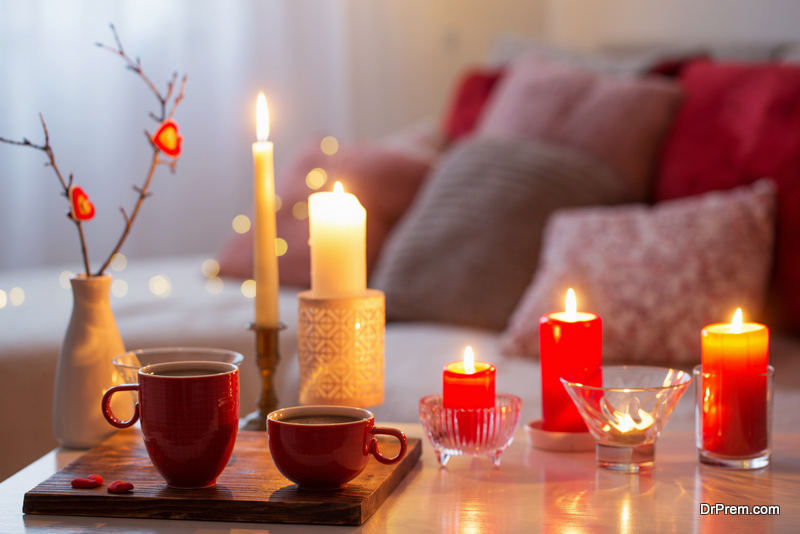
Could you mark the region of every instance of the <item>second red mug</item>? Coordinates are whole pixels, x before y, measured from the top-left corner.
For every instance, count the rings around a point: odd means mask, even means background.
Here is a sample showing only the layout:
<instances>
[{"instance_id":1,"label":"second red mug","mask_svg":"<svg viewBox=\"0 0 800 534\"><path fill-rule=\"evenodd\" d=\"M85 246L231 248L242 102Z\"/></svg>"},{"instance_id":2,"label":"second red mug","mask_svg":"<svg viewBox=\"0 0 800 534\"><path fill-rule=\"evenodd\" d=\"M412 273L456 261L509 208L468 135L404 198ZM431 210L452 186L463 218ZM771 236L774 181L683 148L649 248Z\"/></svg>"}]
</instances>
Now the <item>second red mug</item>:
<instances>
[{"instance_id":1,"label":"second red mug","mask_svg":"<svg viewBox=\"0 0 800 534\"><path fill-rule=\"evenodd\" d=\"M336 489L358 476L365 468L371 455L380 463L391 464L399 462L405 456L407 449L407 438L401 431L393 428L374 427L374 414L364 409L340 406L305 406L276 410L268 415L268 435L269 447L275 467L287 478L298 484L301 489ZM394 458L388 458L378 450L377 434L391 435L400 441L400 451Z\"/></svg>"}]
</instances>

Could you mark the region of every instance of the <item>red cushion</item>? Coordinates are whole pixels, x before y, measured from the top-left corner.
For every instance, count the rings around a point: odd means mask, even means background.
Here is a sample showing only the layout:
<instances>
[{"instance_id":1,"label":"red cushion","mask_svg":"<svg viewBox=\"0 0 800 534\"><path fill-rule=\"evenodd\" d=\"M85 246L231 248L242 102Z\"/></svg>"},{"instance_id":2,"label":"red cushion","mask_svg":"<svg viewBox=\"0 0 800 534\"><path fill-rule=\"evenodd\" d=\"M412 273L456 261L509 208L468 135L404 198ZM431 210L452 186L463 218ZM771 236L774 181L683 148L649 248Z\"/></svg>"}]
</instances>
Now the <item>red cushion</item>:
<instances>
[{"instance_id":1,"label":"red cushion","mask_svg":"<svg viewBox=\"0 0 800 534\"><path fill-rule=\"evenodd\" d=\"M367 267L369 273L376 260L386 236L411 203L419 187L430 168L430 162L416 159L406 154L371 145L357 145L343 146L331 157L320 151L320 139L314 139L295 152L286 166L282 168L276 177L276 193L281 199L282 205L276 214L277 236L287 241L287 251L279 260L279 275L281 284L308 288L310 284L309 222L307 218L297 219L293 213L293 206L299 202L307 203L309 194L316 192L307 186L306 177L312 169L321 168L327 172L327 181L319 191L331 191L335 181L341 181L346 191L355 194L367 212ZM251 278L253 270L253 230L243 234L237 234L226 243L218 256L221 276Z\"/></svg>"},{"instance_id":2,"label":"red cushion","mask_svg":"<svg viewBox=\"0 0 800 534\"><path fill-rule=\"evenodd\" d=\"M685 90L684 102L662 153L662 161L656 185L656 202L750 183L762 177L771 177L778 187L778 204L776 252L771 288L774 317L770 317L771 326L783 326L800 333L800 67L775 64L748 65L715 63L700 60L688 66L680 76Z\"/></svg>"},{"instance_id":3,"label":"red cushion","mask_svg":"<svg viewBox=\"0 0 800 534\"><path fill-rule=\"evenodd\" d=\"M490 96L498 81L502 78L504 71L501 67L500 69L486 70L477 69L466 72L458 83L453 102L445 117L443 131L448 142L452 142L468 135L473 131Z\"/></svg>"}]
</instances>

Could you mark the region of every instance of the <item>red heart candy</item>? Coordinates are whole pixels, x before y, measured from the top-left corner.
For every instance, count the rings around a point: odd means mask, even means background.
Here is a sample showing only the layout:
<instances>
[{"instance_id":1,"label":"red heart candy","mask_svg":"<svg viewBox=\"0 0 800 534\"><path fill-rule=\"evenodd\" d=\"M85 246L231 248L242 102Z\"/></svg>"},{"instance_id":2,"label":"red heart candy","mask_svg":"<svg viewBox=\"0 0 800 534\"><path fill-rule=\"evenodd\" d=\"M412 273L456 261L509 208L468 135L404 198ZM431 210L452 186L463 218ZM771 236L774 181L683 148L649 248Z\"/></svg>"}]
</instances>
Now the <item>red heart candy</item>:
<instances>
[{"instance_id":1,"label":"red heart candy","mask_svg":"<svg viewBox=\"0 0 800 534\"><path fill-rule=\"evenodd\" d=\"M170 156L175 157L179 157L181 150L182 137L178 131L178 125L171 119L164 122L152 137L153 143L160 149Z\"/></svg>"},{"instance_id":2,"label":"red heart candy","mask_svg":"<svg viewBox=\"0 0 800 534\"><path fill-rule=\"evenodd\" d=\"M94 488L98 487L103 483L102 478L98 481L97 479L92 477L97 477L97 475L91 475L85 479L80 477L76 478L71 481L71 485L75 488Z\"/></svg>"},{"instance_id":3,"label":"red heart candy","mask_svg":"<svg viewBox=\"0 0 800 534\"><path fill-rule=\"evenodd\" d=\"M90 201L88 196L81 187L75 185L71 185L68 190L71 217L76 220L87 221L93 218L95 214L95 207Z\"/></svg>"},{"instance_id":4,"label":"red heart candy","mask_svg":"<svg viewBox=\"0 0 800 534\"><path fill-rule=\"evenodd\" d=\"M108 485L107 490L110 493L119 493L133 490L134 488L133 484L128 482L120 481L122 480L118 480L113 482Z\"/></svg>"}]
</instances>

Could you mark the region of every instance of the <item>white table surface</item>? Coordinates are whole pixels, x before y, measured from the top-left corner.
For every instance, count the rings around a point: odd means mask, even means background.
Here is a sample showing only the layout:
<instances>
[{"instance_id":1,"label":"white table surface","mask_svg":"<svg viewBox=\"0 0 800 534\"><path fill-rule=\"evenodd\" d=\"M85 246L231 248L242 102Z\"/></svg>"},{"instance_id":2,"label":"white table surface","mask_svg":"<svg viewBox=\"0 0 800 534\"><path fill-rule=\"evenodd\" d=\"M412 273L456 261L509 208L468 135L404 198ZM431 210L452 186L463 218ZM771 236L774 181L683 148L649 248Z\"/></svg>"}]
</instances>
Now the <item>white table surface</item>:
<instances>
[{"instance_id":1,"label":"white table surface","mask_svg":"<svg viewBox=\"0 0 800 534\"><path fill-rule=\"evenodd\" d=\"M504 455L501 467L495 471L487 458L455 457L444 470L439 467L429 443L424 439L422 459L374 515L361 527L346 527L104 518L21 514L24 493L79 456L81 452L52 451L0 485L0 532L7 534L22 532L182 533L207 534L327 532L443 532L478 533L537 531L574 533L593 532L797 532L800 525L800 434L775 435L773 463L769 469L747 472L722 470L697 463L692 433L666 431L657 444L655 471L647 475L618 474L596 469L594 453L556 453L540 451L529 446L522 430ZM700 515L700 502L734 505L780 505L780 516ZM410 437L423 437L420 424L385 424L402 429Z\"/></svg>"}]
</instances>

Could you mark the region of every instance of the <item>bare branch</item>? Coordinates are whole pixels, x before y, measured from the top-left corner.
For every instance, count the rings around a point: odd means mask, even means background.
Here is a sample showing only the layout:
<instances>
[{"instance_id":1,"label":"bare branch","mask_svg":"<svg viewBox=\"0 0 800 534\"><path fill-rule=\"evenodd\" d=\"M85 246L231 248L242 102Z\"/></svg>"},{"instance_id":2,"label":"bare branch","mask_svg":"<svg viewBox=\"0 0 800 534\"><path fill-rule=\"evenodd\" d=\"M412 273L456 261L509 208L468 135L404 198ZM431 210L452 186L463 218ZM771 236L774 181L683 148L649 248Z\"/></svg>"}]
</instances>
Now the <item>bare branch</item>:
<instances>
[{"instance_id":1,"label":"bare branch","mask_svg":"<svg viewBox=\"0 0 800 534\"><path fill-rule=\"evenodd\" d=\"M171 119L183 98L187 76L183 77L179 91L173 103L168 116L166 112L167 105L172 97L178 77L178 72L173 73L172 77L167 83L166 97L162 95L142 70L140 57L136 57L135 61L126 54L115 26L110 23L110 28L116 44L116 49L98 42L96 46L121 57L125 62L125 68L137 74L155 95L161 107L161 115L150 112L149 117L161 123L168 119ZM166 165L175 173L177 159L168 160L160 158L161 151L154 142L150 133L145 130L144 134L153 150L153 155L150 167L142 187L133 186L139 197L130 216L123 207L119 207L125 222L125 226L122 234L108 258L97 272L99 277L109 265L114 255L118 253L128 234L138 214L144 199L152 195L149 188L156 169L160 165ZM25 138L21 141L12 140L0 137L0 142L20 146L27 146L47 153L48 159L45 165L53 168L62 186L62 195L69 198L69 188L74 184L74 177L72 173L66 182L57 165L53 151L49 141L49 132L42 114L40 112L40 119L46 140L43 145L38 145ZM72 217L71 211L66 214L76 224L79 234L83 258L87 276L91 276L91 272L81 220Z\"/></svg>"},{"instance_id":2,"label":"bare branch","mask_svg":"<svg viewBox=\"0 0 800 534\"><path fill-rule=\"evenodd\" d=\"M45 143L46 147L50 148L49 139L49 132L42 114L40 111L39 117L44 131L45 137Z\"/></svg>"},{"instance_id":3,"label":"bare branch","mask_svg":"<svg viewBox=\"0 0 800 534\"><path fill-rule=\"evenodd\" d=\"M171 119L173 116L178 106L183 99L186 82L188 76L184 75L178 95L177 95L167 119Z\"/></svg>"},{"instance_id":4,"label":"bare branch","mask_svg":"<svg viewBox=\"0 0 800 534\"><path fill-rule=\"evenodd\" d=\"M175 72L174 71L172 79L168 82L167 89L167 93L165 99L165 100L169 101L169 99L170 99L177 80L178 74L179 73Z\"/></svg>"},{"instance_id":5,"label":"bare branch","mask_svg":"<svg viewBox=\"0 0 800 534\"><path fill-rule=\"evenodd\" d=\"M121 54L124 54L123 46L122 45L115 27L113 23L110 23L109 25L112 32L118 48Z\"/></svg>"},{"instance_id":6,"label":"bare branch","mask_svg":"<svg viewBox=\"0 0 800 534\"><path fill-rule=\"evenodd\" d=\"M163 97L150 80L144 73L141 68L141 63L138 57L134 61L125 53L117 32L113 24L110 25L115 40L117 44L117 50L101 43L97 43L98 47L105 49L122 57L127 63L126 68L136 73L146 84L157 98L161 106L161 111L162 121L165 114L165 110L167 98Z\"/></svg>"},{"instance_id":7,"label":"bare branch","mask_svg":"<svg viewBox=\"0 0 800 534\"><path fill-rule=\"evenodd\" d=\"M132 188L137 193L145 198L152 196L153 193L149 192L145 192L142 188L136 185L133 185Z\"/></svg>"},{"instance_id":8,"label":"bare branch","mask_svg":"<svg viewBox=\"0 0 800 534\"><path fill-rule=\"evenodd\" d=\"M140 210L142 203L150 194L148 190L158 164L160 150L154 146L153 157L148 173L143 186L139 187L134 185L134 190L138 192L139 196L131 215L126 219L126 223L122 234L113 250L96 274L101 275L109 265L115 254L119 252Z\"/></svg>"},{"instance_id":9,"label":"bare branch","mask_svg":"<svg viewBox=\"0 0 800 534\"><path fill-rule=\"evenodd\" d=\"M147 130L144 130L144 133L149 143L154 150L159 150L158 148L153 141L152 136Z\"/></svg>"},{"instance_id":10,"label":"bare branch","mask_svg":"<svg viewBox=\"0 0 800 534\"><path fill-rule=\"evenodd\" d=\"M165 165L169 167L172 174L175 174L178 160L176 159L159 159L158 162L159 165Z\"/></svg>"},{"instance_id":11,"label":"bare branch","mask_svg":"<svg viewBox=\"0 0 800 534\"><path fill-rule=\"evenodd\" d=\"M14 145L23 146L29 146L37 149L44 150L44 147L39 146L35 145L23 137L23 141L16 141L0 137L0 142Z\"/></svg>"}]
</instances>

